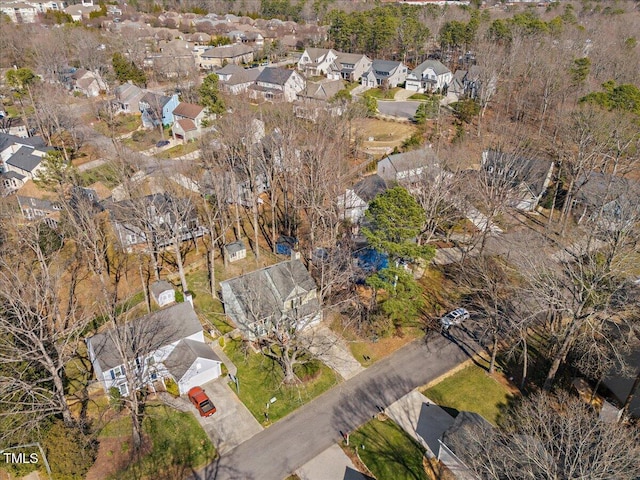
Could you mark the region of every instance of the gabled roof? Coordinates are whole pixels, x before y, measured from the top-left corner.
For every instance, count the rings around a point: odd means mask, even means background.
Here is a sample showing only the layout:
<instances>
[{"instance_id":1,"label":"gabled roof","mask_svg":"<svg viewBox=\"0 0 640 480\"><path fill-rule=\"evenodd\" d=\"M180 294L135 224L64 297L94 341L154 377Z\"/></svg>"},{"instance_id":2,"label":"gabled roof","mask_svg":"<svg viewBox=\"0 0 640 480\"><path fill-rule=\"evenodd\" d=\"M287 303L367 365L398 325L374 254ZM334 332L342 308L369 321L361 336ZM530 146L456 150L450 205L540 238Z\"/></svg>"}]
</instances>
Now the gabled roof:
<instances>
[{"instance_id":1,"label":"gabled roof","mask_svg":"<svg viewBox=\"0 0 640 480\"><path fill-rule=\"evenodd\" d=\"M204 343L188 339L180 341L168 357L164 360L163 364L177 381L180 381L194 363L199 359L206 359L221 362L220 358L216 355L210 347Z\"/></svg>"},{"instance_id":2,"label":"gabled roof","mask_svg":"<svg viewBox=\"0 0 640 480\"><path fill-rule=\"evenodd\" d=\"M228 81L221 81L222 84L230 86L238 85L248 83L254 83L257 79L261 73L264 67L255 67L257 68L246 69L242 69L243 71L236 73L234 73Z\"/></svg>"},{"instance_id":3,"label":"gabled roof","mask_svg":"<svg viewBox=\"0 0 640 480\"><path fill-rule=\"evenodd\" d=\"M438 76L443 75L451 72L448 68L438 60L426 60L426 61L418 65L415 69L411 71L411 74L421 77L423 72L429 69L433 70Z\"/></svg>"},{"instance_id":4,"label":"gabled roof","mask_svg":"<svg viewBox=\"0 0 640 480\"><path fill-rule=\"evenodd\" d=\"M233 63L229 63L216 71L214 73L218 75L234 75L239 73L245 70L244 68L238 65Z\"/></svg>"},{"instance_id":5,"label":"gabled roof","mask_svg":"<svg viewBox=\"0 0 640 480\"><path fill-rule=\"evenodd\" d=\"M482 435L481 431L487 431L493 429L493 426L483 417L479 414L467 411L460 411L455 419L453 423L444 433L442 437L442 442L455 453L458 454L466 449L465 447L471 442L473 438L482 438L476 435Z\"/></svg>"},{"instance_id":6,"label":"gabled roof","mask_svg":"<svg viewBox=\"0 0 640 480\"><path fill-rule=\"evenodd\" d=\"M42 137L37 136L25 138L20 137L6 133L0 132L0 152L13 145L21 145L30 146L36 148L41 147L45 147L45 142Z\"/></svg>"},{"instance_id":7,"label":"gabled roof","mask_svg":"<svg viewBox=\"0 0 640 480\"><path fill-rule=\"evenodd\" d=\"M386 191L387 187L385 180L376 174L367 176L352 187L352 189L356 195L367 203L371 202L377 195Z\"/></svg>"},{"instance_id":8,"label":"gabled roof","mask_svg":"<svg viewBox=\"0 0 640 480\"><path fill-rule=\"evenodd\" d=\"M279 85L283 86L294 73L293 69L291 70L274 67L266 67L259 75L256 80L257 82L261 82Z\"/></svg>"},{"instance_id":9,"label":"gabled roof","mask_svg":"<svg viewBox=\"0 0 640 480\"><path fill-rule=\"evenodd\" d=\"M34 149L29 147L21 146L13 155L6 160L7 164L28 172L32 172L42 161L42 157L34 154ZM45 147L40 151L49 151L54 149L51 147Z\"/></svg>"},{"instance_id":10,"label":"gabled roof","mask_svg":"<svg viewBox=\"0 0 640 480\"><path fill-rule=\"evenodd\" d=\"M142 97L139 102L148 104L151 108L155 108L162 109L171 99L171 97L163 95L158 93L152 92L146 92Z\"/></svg>"},{"instance_id":11,"label":"gabled roof","mask_svg":"<svg viewBox=\"0 0 640 480\"><path fill-rule=\"evenodd\" d=\"M247 249L242 241L237 241L225 245L224 247L227 252L231 254L239 252Z\"/></svg>"},{"instance_id":12,"label":"gabled roof","mask_svg":"<svg viewBox=\"0 0 640 480\"><path fill-rule=\"evenodd\" d=\"M351 53L338 53L337 58L335 62L342 64L343 63L350 64L354 64L354 65L364 58L367 59L369 58L363 54Z\"/></svg>"},{"instance_id":13,"label":"gabled roof","mask_svg":"<svg viewBox=\"0 0 640 480\"><path fill-rule=\"evenodd\" d=\"M180 128L182 131L186 132L198 130L195 124L192 120L187 118L188 119L181 119L176 121L176 123Z\"/></svg>"},{"instance_id":14,"label":"gabled roof","mask_svg":"<svg viewBox=\"0 0 640 480\"><path fill-rule=\"evenodd\" d=\"M338 91L342 90L344 86L341 80L334 80L336 81L314 83L316 82L307 82L305 88L297 95L300 97L327 101L334 97Z\"/></svg>"},{"instance_id":15,"label":"gabled roof","mask_svg":"<svg viewBox=\"0 0 640 480\"><path fill-rule=\"evenodd\" d=\"M147 355L152 353L160 348L177 342L202 331L202 327L190 303L184 302L136 319L121 326L116 330L112 328L88 338L87 342L92 346L98 363L104 372L124 363L117 346L117 341L123 341L126 345L127 350L126 354L129 358L136 354ZM138 347L133 347L133 342L137 343Z\"/></svg>"},{"instance_id":16,"label":"gabled roof","mask_svg":"<svg viewBox=\"0 0 640 480\"><path fill-rule=\"evenodd\" d=\"M306 51L308 54L312 62L317 62L324 57L330 52L332 51L331 49L311 48L307 48Z\"/></svg>"},{"instance_id":17,"label":"gabled roof","mask_svg":"<svg viewBox=\"0 0 640 480\"><path fill-rule=\"evenodd\" d=\"M123 102L127 102L131 100L137 96L141 96L144 94L142 89L136 85L129 82L116 87L115 92L116 98Z\"/></svg>"},{"instance_id":18,"label":"gabled roof","mask_svg":"<svg viewBox=\"0 0 640 480\"><path fill-rule=\"evenodd\" d=\"M177 107L173 110L173 114L179 116L195 120L199 114L205 109L201 106L193 103L180 102Z\"/></svg>"},{"instance_id":19,"label":"gabled roof","mask_svg":"<svg viewBox=\"0 0 640 480\"><path fill-rule=\"evenodd\" d=\"M394 170L395 173L407 172L417 168L432 165L437 165L438 161L434 153L431 149L421 149L402 153L390 155L386 157Z\"/></svg>"},{"instance_id":20,"label":"gabled roof","mask_svg":"<svg viewBox=\"0 0 640 480\"><path fill-rule=\"evenodd\" d=\"M396 69L401 65L401 62L396 61L380 60L374 60L371 67L373 71L387 72L390 73Z\"/></svg>"},{"instance_id":21,"label":"gabled roof","mask_svg":"<svg viewBox=\"0 0 640 480\"><path fill-rule=\"evenodd\" d=\"M552 161L534 157L525 157L515 153L508 153L494 150L483 151L482 165L485 170L491 167L498 169L508 169L511 171L503 173L513 178L514 186L522 182L532 194L536 196L544 193L545 185L549 171L553 165Z\"/></svg>"}]
</instances>

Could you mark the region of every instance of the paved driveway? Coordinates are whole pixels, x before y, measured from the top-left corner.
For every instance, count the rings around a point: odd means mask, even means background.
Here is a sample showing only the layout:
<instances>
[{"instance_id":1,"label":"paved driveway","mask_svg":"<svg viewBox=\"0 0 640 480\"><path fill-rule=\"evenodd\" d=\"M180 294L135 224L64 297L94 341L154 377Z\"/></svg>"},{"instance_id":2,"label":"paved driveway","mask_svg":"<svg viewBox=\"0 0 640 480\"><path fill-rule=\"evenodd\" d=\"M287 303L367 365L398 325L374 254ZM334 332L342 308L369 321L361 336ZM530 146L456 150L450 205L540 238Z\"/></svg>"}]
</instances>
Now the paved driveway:
<instances>
[{"instance_id":1,"label":"paved driveway","mask_svg":"<svg viewBox=\"0 0 640 480\"><path fill-rule=\"evenodd\" d=\"M351 460L336 443L296 471L296 473L301 480L343 480L350 470L357 471Z\"/></svg>"},{"instance_id":2,"label":"paved driveway","mask_svg":"<svg viewBox=\"0 0 640 480\"><path fill-rule=\"evenodd\" d=\"M193 412L221 455L233 449L262 430L262 427L227 384L226 377L222 377L201 386L216 406L217 410L215 414L206 418L200 417L192 406Z\"/></svg>"},{"instance_id":3,"label":"paved driveway","mask_svg":"<svg viewBox=\"0 0 640 480\"><path fill-rule=\"evenodd\" d=\"M305 334L310 336L310 346L309 350L321 361L335 371L345 379L349 379L365 369L353 356L348 348L342 340L325 325L320 324L305 332Z\"/></svg>"},{"instance_id":4,"label":"paved driveway","mask_svg":"<svg viewBox=\"0 0 640 480\"><path fill-rule=\"evenodd\" d=\"M381 114L403 118L410 119L415 115L418 105L422 102L414 101L384 101L380 100L378 103L378 110Z\"/></svg>"}]
</instances>

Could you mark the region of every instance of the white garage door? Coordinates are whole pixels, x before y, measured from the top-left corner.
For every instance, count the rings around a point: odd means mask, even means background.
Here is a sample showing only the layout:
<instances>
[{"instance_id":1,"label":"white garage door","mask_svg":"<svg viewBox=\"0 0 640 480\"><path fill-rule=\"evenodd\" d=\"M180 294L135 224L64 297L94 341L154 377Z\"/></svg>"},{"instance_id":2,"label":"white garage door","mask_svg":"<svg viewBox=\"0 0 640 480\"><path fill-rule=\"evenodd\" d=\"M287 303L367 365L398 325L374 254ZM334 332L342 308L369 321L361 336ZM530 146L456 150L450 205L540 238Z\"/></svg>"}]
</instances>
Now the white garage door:
<instances>
[{"instance_id":1,"label":"white garage door","mask_svg":"<svg viewBox=\"0 0 640 480\"><path fill-rule=\"evenodd\" d=\"M215 365L197 374L190 378L181 380L179 383L180 394L186 394L192 387L201 385L217 378L221 375L221 364L217 363Z\"/></svg>"}]
</instances>

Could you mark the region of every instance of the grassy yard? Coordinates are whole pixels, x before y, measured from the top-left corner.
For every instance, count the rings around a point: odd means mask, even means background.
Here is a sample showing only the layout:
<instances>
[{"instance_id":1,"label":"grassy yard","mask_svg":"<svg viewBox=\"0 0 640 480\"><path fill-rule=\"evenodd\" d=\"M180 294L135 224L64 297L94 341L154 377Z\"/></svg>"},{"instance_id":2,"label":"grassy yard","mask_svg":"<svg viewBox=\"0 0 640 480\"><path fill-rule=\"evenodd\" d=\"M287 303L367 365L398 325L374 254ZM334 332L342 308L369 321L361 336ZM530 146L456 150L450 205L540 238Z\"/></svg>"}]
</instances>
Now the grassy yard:
<instances>
[{"instance_id":1,"label":"grassy yard","mask_svg":"<svg viewBox=\"0 0 640 480\"><path fill-rule=\"evenodd\" d=\"M211 324L223 334L228 333L234 329L227 322L222 303L211 296L209 289L209 284L208 275L206 270L201 270L187 275L188 284L190 289L193 293L193 299L194 305L198 312L207 318ZM221 279L221 272L219 267L216 263L216 276L217 280Z\"/></svg>"},{"instance_id":2,"label":"grassy yard","mask_svg":"<svg viewBox=\"0 0 640 480\"><path fill-rule=\"evenodd\" d=\"M108 163L106 163L95 168L82 172L79 174L81 182L85 187L98 181L102 182L106 187L112 188L120 183L120 174L115 170L114 166Z\"/></svg>"},{"instance_id":3,"label":"grassy yard","mask_svg":"<svg viewBox=\"0 0 640 480\"><path fill-rule=\"evenodd\" d=\"M123 140L123 143L128 147L134 150L139 151L147 150L155 146L156 143L161 140L166 139L169 132L166 132L163 139L157 127L153 129L149 129L139 130L133 133L131 137Z\"/></svg>"},{"instance_id":4,"label":"grassy yard","mask_svg":"<svg viewBox=\"0 0 640 480\"><path fill-rule=\"evenodd\" d=\"M111 474L109 478L121 480L148 478L182 478L195 469L214 459L216 455L215 449L206 434L192 414L176 411L162 404L153 403L147 406L146 416L143 423L144 432L149 445L146 452L137 462L127 464L124 469ZM131 424L128 416L123 416L109 422L100 432L99 439L107 444L109 439L119 439L120 451L99 452L102 456L110 457L128 455L130 447Z\"/></svg>"},{"instance_id":5,"label":"grassy yard","mask_svg":"<svg viewBox=\"0 0 640 480\"><path fill-rule=\"evenodd\" d=\"M142 126L142 123L140 115L129 114L127 115L117 115L114 119L113 132L116 135L122 135L127 134L136 130ZM108 125L102 120L93 120L93 128L104 136L111 136L112 132L110 130Z\"/></svg>"},{"instance_id":6,"label":"grassy yard","mask_svg":"<svg viewBox=\"0 0 640 480\"><path fill-rule=\"evenodd\" d=\"M394 87L396 88L387 89L386 91L379 88L373 88L366 91L363 95L368 97L372 97L378 99L383 99L392 100L398 91L403 89L400 87Z\"/></svg>"},{"instance_id":7,"label":"grassy yard","mask_svg":"<svg viewBox=\"0 0 640 480\"><path fill-rule=\"evenodd\" d=\"M276 363L259 353L243 351L241 340L235 340L226 343L224 350L237 367L240 386L239 397L245 405L259 422L268 424L265 415L267 411L266 404L273 398L277 398L275 402L270 404L268 411L270 423L277 421L330 388L339 382L338 376L329 368L318 362L313 363L311 368L306 371L302 370L297 371L298 376L302 379L310 377L300 385L288 386L282 384L283 373Z\"/></svg>"},{"instance_id":8,"label":"grassy yard","mask_svg":"<svg viewBox=\"0 0 640 480\"><path fill-rule=\"evenodd\" d=\"M195 151L199 149L199 144L196 142L187 142L189 143L177 145L173 147L163 151L157 154L156 157L160 158L165 159L177 158Z\"/></svg>"},{"instance_id":9,"label":"grassy yard","mask_svg":"<svg viewBox=\"0 0 640 480\"><path fill-rule=\"evenodd\" d=\"M422 391L423 394L441 406L455 409L459 411L471 411L479 414L492 423L496 424L502 409L507 405L514 389L510 388L487 374L485 370L475 365L471 365L445 379L433 386Z\"/></svg>"},{"instance_id":10,"label":"grassy yard","mask_svg":"<svg viewBox=\"0 0 640 480\"><path fill-rule=\"evenodd\" d=\"M421 446L392 421L388 419L384 421L373 419L350 435L349 447L354 453L356 448L361 460L378 480L429 480L423 464L424 451Z\"/></svg>"}]
</instances>

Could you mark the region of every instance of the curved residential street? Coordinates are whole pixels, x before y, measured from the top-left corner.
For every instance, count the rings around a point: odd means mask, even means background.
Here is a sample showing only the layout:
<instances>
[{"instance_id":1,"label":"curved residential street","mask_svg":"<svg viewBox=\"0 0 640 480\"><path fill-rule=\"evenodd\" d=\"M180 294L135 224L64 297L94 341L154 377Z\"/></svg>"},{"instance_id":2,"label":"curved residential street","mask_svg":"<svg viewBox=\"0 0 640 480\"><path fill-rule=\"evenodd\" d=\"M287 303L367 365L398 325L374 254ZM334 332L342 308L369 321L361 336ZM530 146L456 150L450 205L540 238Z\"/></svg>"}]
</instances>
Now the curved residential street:
<instances>
[{"instance_id":1,"label":"curved residential street","mask_svg":"<svg viewBox=\"0 0 640 480\"><path fill-rule=\"evenodd\" d=\"M454 339L436 335L427 344L422 340L411 343L350 379L328 391L275 424L257 434L192 477L199 480L281 480L334 444L341 440L341 432L350 432L414 389L433 380L466 360L480 349L467 334L457 329Z\"/></svg>"}]
</instances>

